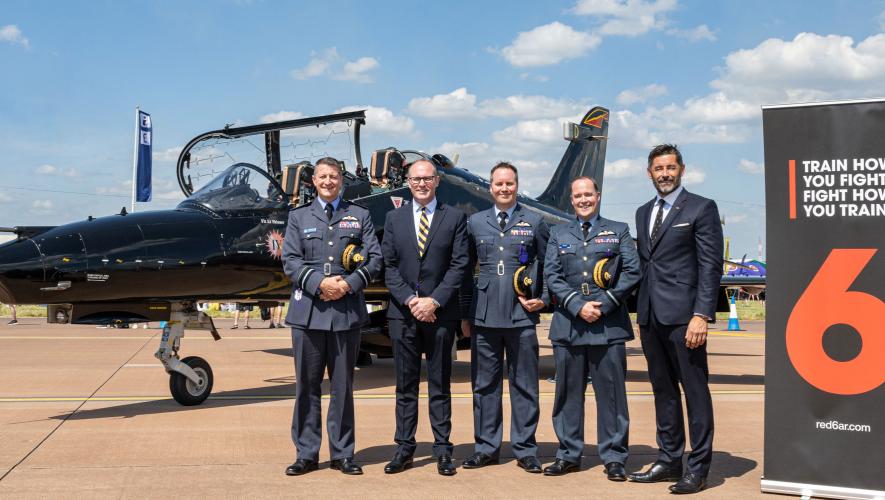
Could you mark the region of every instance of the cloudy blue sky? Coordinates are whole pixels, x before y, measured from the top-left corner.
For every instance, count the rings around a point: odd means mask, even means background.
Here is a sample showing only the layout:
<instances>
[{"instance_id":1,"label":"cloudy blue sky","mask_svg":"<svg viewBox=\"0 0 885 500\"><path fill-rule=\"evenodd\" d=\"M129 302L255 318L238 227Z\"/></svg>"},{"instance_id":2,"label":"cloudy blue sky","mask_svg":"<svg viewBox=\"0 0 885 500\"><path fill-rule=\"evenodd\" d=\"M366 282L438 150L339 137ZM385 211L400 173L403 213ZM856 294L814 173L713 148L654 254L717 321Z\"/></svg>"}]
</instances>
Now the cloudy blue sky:
<instances>
[{"instance_id":1,"label":"cloudy blue sky","mask_svg":"<svg viewBox=\"0 0 885 500\"><path fill-rule=\"evenodd\" d=\"M154 202L139 205L139 211L172 207L181 199L173 166L182 145L195 135L233 123L245 124L360 107L368 109L364 151L390 145L460 156L459 165L483 173L497 160L509 159L521 168L522 189L539 195L564 151L561 122L575 120L594 104L612 109L602 210L607 217L633 222L634 209L654 195L643 168L648 148L662 141L678 143L686 156L688 189L716 199L726 219L725 232L731 239L732 255L756 255L759 240L764 238L764 173L760 105L885 96L885 1L766 1L600 0L479 2L331 1L299 2L230 0L211 2L181 1L3 1L0 17L0 226L56 224L116 212L129 201L134 107L138 105L153 115L155 169Z\"/></svg>"}]
</instances>

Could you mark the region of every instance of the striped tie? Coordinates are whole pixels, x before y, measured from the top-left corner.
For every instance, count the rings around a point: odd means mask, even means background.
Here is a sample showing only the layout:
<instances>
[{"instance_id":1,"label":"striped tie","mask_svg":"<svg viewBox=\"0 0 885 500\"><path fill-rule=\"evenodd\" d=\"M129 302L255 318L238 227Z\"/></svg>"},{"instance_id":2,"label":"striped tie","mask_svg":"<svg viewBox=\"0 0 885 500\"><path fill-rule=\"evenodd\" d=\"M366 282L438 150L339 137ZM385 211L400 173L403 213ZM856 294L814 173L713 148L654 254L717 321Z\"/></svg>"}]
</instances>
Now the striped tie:
<instances>
[{"instance_id":1,"label":"striped tie","mask_svg":"<svg viewBox=\"0 0 885 500\"><path fill-rule=\"evenodd\" d=\"M430 223L426 215L426 207L422 206L421 209L421 213L419 223L419 228L417 244L419 249L419 257L423 258L425 252L427 240L428 239Z\"/></svg>"}]
</instances>

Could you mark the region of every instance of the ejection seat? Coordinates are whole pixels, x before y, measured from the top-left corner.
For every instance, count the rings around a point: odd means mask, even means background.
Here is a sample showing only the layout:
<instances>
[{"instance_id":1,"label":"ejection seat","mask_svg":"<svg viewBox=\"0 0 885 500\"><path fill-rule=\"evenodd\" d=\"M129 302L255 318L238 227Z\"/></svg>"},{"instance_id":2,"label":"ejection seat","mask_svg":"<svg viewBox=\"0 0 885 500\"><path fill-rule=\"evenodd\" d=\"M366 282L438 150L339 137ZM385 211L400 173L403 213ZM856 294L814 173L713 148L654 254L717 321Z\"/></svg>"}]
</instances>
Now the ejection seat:
<instances>
[{"instance_id":1,"label":"ejection seat","mask_svg":"<svg viewBox=\"0 0 885 500\"><path fill-rule=\"evenodd\" d=\"M403 186L405 172L404 169L405 157L401 152L391 147L376 151L372 153L369 174L369 178L373 193L386 191Z\"/></svg>"},{"instance_id":2,"label":"ejection seat","mask_svg":"<svg viewBox=\"0 0 885 500\"><path fill-rule=\"evenodd\" d=\"M306 204L311 203L316 196L316 189L313 183L312 178L314 171L314 167L309 161L305 161L283 167L281 184L285 193L289 198L289 204L294 207Z\"/></svg>"}]
</instances>

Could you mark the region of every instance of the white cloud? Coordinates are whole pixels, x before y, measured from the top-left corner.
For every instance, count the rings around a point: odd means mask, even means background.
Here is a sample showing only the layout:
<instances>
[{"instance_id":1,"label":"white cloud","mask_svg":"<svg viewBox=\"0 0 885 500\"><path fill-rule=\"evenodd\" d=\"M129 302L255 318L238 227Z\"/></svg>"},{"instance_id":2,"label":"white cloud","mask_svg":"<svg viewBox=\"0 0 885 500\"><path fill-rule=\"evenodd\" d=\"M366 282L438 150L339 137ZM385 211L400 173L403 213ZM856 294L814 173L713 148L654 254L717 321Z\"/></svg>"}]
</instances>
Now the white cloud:
<instances>
[{"instance_id":1,"label":"white cloud","mask_svg":"<svg viewBox=\"0 0 885 500\"><path fill-rule=\"evenodd\" d=\"M582 56L599 45L602 39L599 35L579 31L559 22L553 22L518 34L515 40L509 45L501 50L501 54L512 66L523 67L553 65L565 60L577 58Z\"/></svg>"},{"instance_id":2,"label":"white cloud","mask_svg":"<svg viewBox=\"0 0 885 500\"><path fill-rule=\"evenodd\" d=\"M747 159L741 159L738 164L738 169L744 172L752 174L764 174L764 165Z\"/></svg>"},{"instance_id":3,"label":"white cloud","mask_svg":"<svg viewBox=\"0 0 885 500\"><path fill-rule=\"evenodd\" d=\"M685 166L685 171L682 178L682 183L688 186L693 185L697 185L703 183L706 177L706 173L703 169L690 165Z\"/></svg>"},{"instance_id":4,"label":"white cloud","mask_svg":"<svg viewBox=\"0 0 885 500\"><path fill-rule=\"evenodd\" d=\"M177 162L182 150L183 150L183 146L177 146L172 148L168 148L164 150L158 151L154 151L152 157L154 161L161 162Z\"/></svg>"},{"instance_id":5,"label":"white cloud","mask_svg":"<svg viewBox=\"0 0 885 500\"><path fill-rule=\"evenodd\" d=\"M341 80L354 81L362 83L369 83L373 80L368 73L379 66L378 62L375 58L369 57L362 57L355 61L345 63L342 71L338 74L333 76L333 79Z\"/></svg>"},{"instance_id":6,"label":"white cloud","mask_svg":"<svg viewBox=\"0 0 885 500\"><path fill-rule=\"evenodd\" d=\"M97 194L108 195L131 195L132 189L132 183L131 179L123 181L117 185L109 187L101 186L96 187L95 190Z\"/></svg>"},{"instance_id":7,"label":"white cloud","mask_svg":"<svg viewBox=\"0 0 885 500\"><path fill-rule=\"evenodd\" d=\"M0 203L8 203L13 201L13 198L7 194L3 192L0 192Z\"/></svg>"},{"instance_id":8,"label":"white cloud","mask_svg":"<svg viewBox=\"0 0 885 500\"><path fill-rule=\"evenodd\" d=\"M6 42L20 45L25 48L30 48L29 40L23 36L21 31L17 25L6 25L1 27L0 28L0 42Z\"/></svg>"},{"instance_id":9,"label":"white cloud","mask_svg":"<svg viewBox=\"0 0 885 500\"><path fill-rule=\"evenodd\" d=\"M524 72L519 75L520 80L525 80L539 82L543 83L549 81L549 77L545 75L531 73L529 72Z\"/></svg>"},{"instance_id":10,"label":"white cloud","mask_svg":"<svg viewBox=\"0 0 885 500\"><path fill-rule=\"evenodd\" d=\"M430 97L419 97L411 99L408 105L408 109L410 112L421 116L433 118L453 118L460 117L475 116L476 112L476 96L469 93L465 87L461 87L448 94L441 94Z\"/></svg>"},{"instance_id":11,"label":"white cloud","mask_svg":"<svg viewBox=\"0 0 885 500\"><path fill-rule=\"evenodd\" d=\"M729 54L725 60L726 65L720 77L712 82L712 86L733 99L739 99L754 105L799 102L814 100L846 98L880 97L882 93L881 81L885 78L885 34L872 35L856 45L851 37L832 35L823 36L813 33L800 33L792 40L768 39L751 49L738 50Z\"/></svg>"},{"instance_id":12,"label":"white cloud","mask_svg":"<svg viewBox=\"0 0 885 500\"><path fill-rule=\"evenodd\" d=\"M334 113L340 113L361 110L366 110L366 118L365 131L392 134L410 134L414 132L414 122L411 118L395 114L387 108L370 106L347 106L334 111Z\"/></svg>"},{"instance_id":13,"label":"white cloud","mask_svg":"<svg viewBox=\"0 0 885 500\"><path fill-rule=\"evenodd\" d=\"M51 200L34 200L32 203L32 208L41 211L47 211L53 209L54 205Z\"/></svg>"},{"instance_id":14,"label":"white cloud","mask_svg":"<svg viewBox=\"0 0 885 500\"><path fill-rule=\"evenodd\" d=\"M666 33L675 36L689 40L691 42L698 42L704 40L712 42L717 40L716 34L712 32L706 24L703 24L691 29L680 29L676 28L668 29Z\"/></svg>"},{"instance_id":15,"label":"white cloud","mask_svg":"<svg viewBox=\"0 0 885 500\"><path fill-rule=\"evenodd\" d=\"M660 29L667 25L666 13L676 8L677 4L676 0L656 0L651 2L644 0L578 0L577 4L572 8L572 12L578 15L592 16L602 23L598 31L604 35L618 35L635 36L643 34L653 29Z\"/></svg>"},{"instance_id":16,"label":"white cloud","mask_svg":"<svg viewBox=\"0 0 885 500\"><path fill-rule=\"evenodd\" d=\"M646 169L647 159L641 158L622 159L606 162L604 173L604 179L619 178L642 178L642 174Z\"/></svg>"},{"instance_id":17,"label":"white cloud","mask_svg":"<svg viewBox=\"0 0 885 500\"><path fill-rule=\"evenodd\" d=\"M485 116L529 119L534 118L547 118L579 113L586 111L588 105L566 99L556 99L544 96L535 95L533 96L517 95L503 98L495 98L483 101L479 104L480 112Z\"/></svg>"},{"instance_id":18,"label":"white cloud","mask_svg":"<svg viewBox=\"0 0 885 500\"><path fill-rule=\"evenodd\" d=\"M43 165L39 166L34 169L34 174L39 175L49 175L69 177L74 177L78 176L78 172L73 168L59 168L55 166L48 164Z\"/></svg>"},{"instance_id":19,"label":"white cloud","mask_svg":"<svg viewBox=\"0 0 885 500\"><path fill-rule=\"evenodd\" d=\"M761 110L759 106L740 100L732 99L722 92L716 92L700 98L691 98L686 101L681 111L682 115L680 118L693 122L706 123L722 123L751 120L761 117Z\"/></svg>"},{"instance_id":20,"label":"white cloud","mask_svg":"<svg viewBox=\"0 0 885 500\"><path fill-rule=\"evenodd\" d=\"M409 111L417 115L432 118L476 118L495 117L528 119L549 118L572 114L577 114L587 109L586 104L568 99L558 99L540 95L517 95L500 98L494 98L478 101L476 95L470 93L464 86L446 94L440 94L429 97L419 97L411 99L408 106Z\"/></svg>"},{"instance_id":21,"label":"white cloud","mask_svg":"<svg viewBox=\"0 0 885 500\"><path fill-rule=\"evenodd\" d=\"M281 110L281 111L274 113L266 114L260 117L259 119L261 123L271 123L275 122L292 120L302 118L306 116L303 113L294 111Z\"/></svg>"},{"instance_id":22,"label":"white cloud","mask_svg":"<svg viewBox=\"0 0 885 500\"><path fill-rule=\"evenodd\" d=\"M546 145L557 144L562 140L562 122L551 119L545 120L523 120L502 130L496 131L492 135L495 142L509 146L522 153L535 150Z\"/></svg>"},{"instance_id":23,"label":"white cloud","mask_svg":"<svg viewBox=\"0 0 885 500\"><path fill-rule=\"evenodd\" d=\"M640 88L628 89L620 92L616 98L616 103L626 106L637 103L645 102L650 99L666 95L668 91L666 87L661 84L653 83Z\"/></svg>"},{"instance_id":24,"label":"white cloud","mask_svg":"<svg viewBox=\"0 0 885 500\"><path fill-rule=\"evenodd\" d=\"M322 76L327 76L336 80L354 81L360 83L372 83L372 77L369 73L380 65L378 60L372 57L365 56L353 61L345 60L338 52L336 47L331 47L318 52L312 51L310 60L306 66L291 71L290 75L299 81Z\"/></svg>"}]
</instances>

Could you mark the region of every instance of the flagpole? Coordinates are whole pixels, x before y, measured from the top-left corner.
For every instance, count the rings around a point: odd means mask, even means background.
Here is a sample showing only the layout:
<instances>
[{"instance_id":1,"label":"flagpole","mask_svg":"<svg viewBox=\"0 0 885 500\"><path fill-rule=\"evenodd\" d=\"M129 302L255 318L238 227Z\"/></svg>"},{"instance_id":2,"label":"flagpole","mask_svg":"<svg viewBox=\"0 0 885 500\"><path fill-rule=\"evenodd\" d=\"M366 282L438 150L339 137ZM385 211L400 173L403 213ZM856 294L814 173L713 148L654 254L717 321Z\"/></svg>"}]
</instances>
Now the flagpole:
<instances>
[{"instance_id":1,"label":"flagpole","mask_svg":"<svg viewBox=\"0 0 885 500\"><path fill-rule=\"evenodd\" d=\"M135 212L137 181L137 167L138 161L139 139L139 117L140 107L135 107L135 126L134 133L133 156L132 179L131 202L131 208L130 212Z\"/></svg>"}]
</instances>

